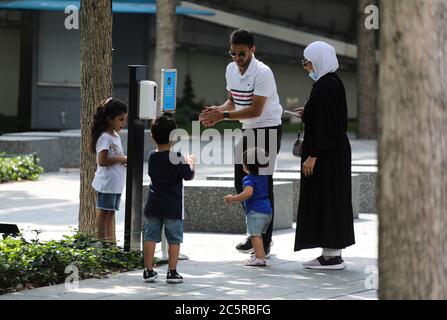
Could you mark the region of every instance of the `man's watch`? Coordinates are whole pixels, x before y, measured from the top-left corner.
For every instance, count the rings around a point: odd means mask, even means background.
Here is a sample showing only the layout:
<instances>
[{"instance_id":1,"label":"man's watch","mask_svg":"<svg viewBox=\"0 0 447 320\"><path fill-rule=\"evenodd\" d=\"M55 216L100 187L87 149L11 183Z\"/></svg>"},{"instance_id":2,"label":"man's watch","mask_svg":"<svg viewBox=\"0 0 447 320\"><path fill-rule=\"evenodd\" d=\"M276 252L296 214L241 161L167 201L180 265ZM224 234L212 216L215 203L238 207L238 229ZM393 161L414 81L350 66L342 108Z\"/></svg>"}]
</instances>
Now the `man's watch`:
<instances>
[{"instance_id":1,"label":"man's watch","mask_svg":"<svg viewBox=\"0 0 447 320\"><path fill-rule=\"evenodd\" d=\"M228 111L224 111L223 113L224 119L229 119L229 112Z\"/></svg>"}]
</instances>

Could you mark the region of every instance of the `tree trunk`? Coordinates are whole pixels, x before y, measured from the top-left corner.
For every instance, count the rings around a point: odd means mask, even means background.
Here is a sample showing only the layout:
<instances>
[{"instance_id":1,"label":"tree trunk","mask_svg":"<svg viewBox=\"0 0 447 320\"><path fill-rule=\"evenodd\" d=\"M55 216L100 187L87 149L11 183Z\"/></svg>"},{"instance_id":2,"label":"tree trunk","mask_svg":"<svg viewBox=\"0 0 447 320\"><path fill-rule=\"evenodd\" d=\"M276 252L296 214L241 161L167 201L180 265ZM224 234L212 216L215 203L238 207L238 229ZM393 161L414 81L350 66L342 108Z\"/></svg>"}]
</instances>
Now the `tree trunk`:
<instances>
[{"instance_id":1,"label":"tree trunk","mask_svg":"<svg viewBox=\"0 0 447 320\"><path fill-rule=\"evenodd\" d=\"M381 49L379 87L379 168L378 193L379 227L379 295L381 299L447 299L447 91L445 87L447 80L447 2L440 0L389 0L381 2Z\"/></svg>"},{"instance_id":2,"label":"tree trunk","mask_svg":"<svg viewBox=\"0 0 447 320\"><path fill-rule=\"evenodd\" d=\"M174 67L175 55L175 48L176 17L175 10L176 0L157 0L156 27L156 44L154 61L153 80L161 85L160 80L160 71L162 68L166 69Z\"/></svg>"},{"instance_id":3,"label":"tree trunk","mask_svg":"<svg viewBox=\"0 0 447 320\"><path fill-rule=\"evenodd\" d=\"M376 4L376 0L358 0L358 24L357 45L358 49L357 68L357 81L358 91L357 96L358 138L363 139L377 139L377 119L376 96L377 81L376 66L376 51L375 38L376 30L373 29L369 30L365 28L365 21L366 15L364 11L367 6Z\"/></svg>"},{"instance_id":4,"label":"tree trunk","mask_svg":"<svg viewBox=\"0 0 447 320\"><path fill-rule=\"evenodd\" d=\"M26 131L31 128L31 115L32 93L32 71L33 49L33 13L30 11L21 11L21 34L20 57L20 66L18 104L18 110L17 115L21 125L20 130Z\"/></svg>"},{"instance_id":5,"label":"tree trunk","mask_svg":"<svg viewBox=\"0 0 447 320\"><path fill-rule=\"evenodd\" d=\"M81 166L80 170L81 174L79 220L79 230L88 233L93 234L95 230L95 193L91 185L94 176L96 165L96 158L95 154L91 152L89 147L91 139L90 132L93 120L93 117L97 107L102 100L112 95L112 21L111 0L81 0L80 22L81 71L81 148L80 152L81 156Z\"/></svg>"}]
</instances>

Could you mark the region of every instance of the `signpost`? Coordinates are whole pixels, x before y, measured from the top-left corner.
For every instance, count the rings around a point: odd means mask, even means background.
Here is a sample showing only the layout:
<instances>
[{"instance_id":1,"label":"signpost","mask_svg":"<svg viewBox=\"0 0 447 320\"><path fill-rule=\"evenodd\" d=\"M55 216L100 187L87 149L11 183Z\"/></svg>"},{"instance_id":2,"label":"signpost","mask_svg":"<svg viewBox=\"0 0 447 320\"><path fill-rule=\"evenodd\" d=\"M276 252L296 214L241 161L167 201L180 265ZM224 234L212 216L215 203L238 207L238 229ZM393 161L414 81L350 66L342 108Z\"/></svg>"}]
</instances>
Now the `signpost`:
<instances>
[{"instance_id":1,"label":"signpost","mask_svg":"<svg viewBox=\"0 0 447 320\"><path fill-rule=\"evenodd\" d=\"M130 79L129 86L128 140L128 158L126 188L125 227L124 247L125 251L137 251L141 250L142 223L142 197L144 146L144 119L156 119L157 111L156 105L157 101L157 83L146 80L147 69L147 65L130 65L129 70ZM161 111L174 113L176 109L176 99L177 69L162 69L160 94L161 98ZM162 234L162 261L168 261L167 246L167 242L163 227ZM188 260L187 256L180 254L179 260Z\"/></svg>"},{"instance_id":2,"label":"signpost","mask_svg":"<svg viewBox=\"0 0 447 320\"><path fill-rule=\"evenodd\" d=\"M127 157L128 155L127 168L126 188L124 250L127 251L136 251L141 250L141 239L142 201L144 147L144 120L138 118L139 88L139 82L147 79L147 65L129 65L129 95L128 130Z\"/></svg>"},{"instance_id":3,"label":"signpost","mask_svg":"<svg viewBox=\"0 0 447 320\"><path fill-rule=\"evenodd\" d=\"M175 112L176 108L176 96L177 74L177 69L161 69L161 101L160 103L162 112Z\"/></svg>"}]
</instances>

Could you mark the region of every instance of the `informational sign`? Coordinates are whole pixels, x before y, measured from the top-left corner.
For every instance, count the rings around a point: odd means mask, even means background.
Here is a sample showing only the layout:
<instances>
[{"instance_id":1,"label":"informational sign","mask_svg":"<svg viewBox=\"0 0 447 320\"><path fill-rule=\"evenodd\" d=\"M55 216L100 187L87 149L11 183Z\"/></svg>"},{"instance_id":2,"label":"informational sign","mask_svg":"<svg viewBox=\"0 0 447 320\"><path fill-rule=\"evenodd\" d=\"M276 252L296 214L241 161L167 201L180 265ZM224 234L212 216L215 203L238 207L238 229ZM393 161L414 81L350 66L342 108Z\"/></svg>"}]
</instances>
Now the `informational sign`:
<instances>
[{"instance_id":1,"label":"informational sign","mask_svg":"<svg viewBox=\"0 0 447 320\"><path fill-rule=\"evenodd\" d=\"M161 99L160 104L162 112L163 111L171 112L175 112L176 106L176 95L177 73L177 69L161 69Z\"/></svg>"}]
</instances>

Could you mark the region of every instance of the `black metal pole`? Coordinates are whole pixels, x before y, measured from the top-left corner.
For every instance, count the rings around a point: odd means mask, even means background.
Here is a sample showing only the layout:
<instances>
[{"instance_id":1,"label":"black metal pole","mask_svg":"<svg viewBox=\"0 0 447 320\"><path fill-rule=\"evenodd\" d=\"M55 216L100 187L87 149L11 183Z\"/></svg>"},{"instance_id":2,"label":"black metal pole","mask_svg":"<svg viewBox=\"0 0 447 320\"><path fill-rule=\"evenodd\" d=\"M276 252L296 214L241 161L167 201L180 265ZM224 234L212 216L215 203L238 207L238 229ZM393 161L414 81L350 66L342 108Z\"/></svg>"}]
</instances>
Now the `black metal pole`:
<instances>
[{"instance_id":1,"label":"black metal pole","mask_svg":"<svg viewBox=\"0 0 447 320\"><path fill-rule=\"evenodd\" d=\"M144 155L144 120L138 119L138 107L139 81L147 79L147 65L129 65L129 99L128 128L127 155L128 159L127 166L126 194L125 213L125 226L124 251L141 250L141 228L142 206L143 163Z\"/></svg>"}]
</instances>

